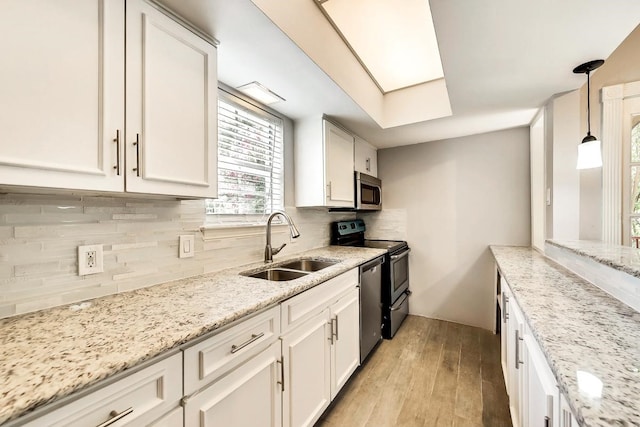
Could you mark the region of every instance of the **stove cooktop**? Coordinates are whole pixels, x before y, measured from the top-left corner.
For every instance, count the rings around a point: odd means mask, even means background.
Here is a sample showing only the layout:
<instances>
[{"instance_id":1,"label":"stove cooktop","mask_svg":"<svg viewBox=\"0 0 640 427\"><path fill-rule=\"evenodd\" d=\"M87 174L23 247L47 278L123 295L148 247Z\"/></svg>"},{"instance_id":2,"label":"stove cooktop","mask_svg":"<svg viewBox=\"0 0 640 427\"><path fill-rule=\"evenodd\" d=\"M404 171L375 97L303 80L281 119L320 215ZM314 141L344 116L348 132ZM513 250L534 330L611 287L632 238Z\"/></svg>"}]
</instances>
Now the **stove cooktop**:
<instances>
[{"instance_id":1,"label":"stove cooktop","mask_svg":"<svg viewBox=\"0 0 640 427\"><path fill-rule=\"evenodd\" d=\"M407 245L405 241L391 240L364 240L364 246L366 247L383 249L387 249L389 251L393 251L397 249Z\"/></svg>"}]
</instances>

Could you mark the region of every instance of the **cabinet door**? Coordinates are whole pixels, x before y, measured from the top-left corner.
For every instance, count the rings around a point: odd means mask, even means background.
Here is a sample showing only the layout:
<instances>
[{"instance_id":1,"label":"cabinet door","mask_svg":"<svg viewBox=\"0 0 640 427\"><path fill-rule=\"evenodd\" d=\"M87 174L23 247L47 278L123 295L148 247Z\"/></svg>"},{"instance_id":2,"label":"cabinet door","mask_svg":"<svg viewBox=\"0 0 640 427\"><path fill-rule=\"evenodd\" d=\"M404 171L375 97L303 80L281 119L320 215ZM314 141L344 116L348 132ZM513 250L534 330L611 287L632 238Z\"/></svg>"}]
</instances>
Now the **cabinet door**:
<instances>
[{"instance_id":1,"label":"cabinet door","mask_svg":"<svg viewBox=\"0 0 640 427\"><path fill-rule=\"evenodd\" d=\"M179 407L168 413L163 416L159 419L150 424L149 427L184 427L184 412L182 407Z\"/></svg>"},{"instance_id":2,"label":"cabinet door","mask_svg":"<svg viewBox=\"0 0 640 427\"><path fill-rule=\"evenodd\" d=\"M359 365L360 358L359 337L360 328L359 321L359 293L354 283L354 288L345 295L336 303L331 308L331 324L333 340L331 355L331 399L333 400L355 370Z\"/></svg>"},{"instance_id":3,"label":"cabinet door","mask_svg":"<svg viewBox=\"0 0 640 427\"><path fill-rule=\"evenodd\" d=\"M327 187L326 204L331 207L354 207L354 141L353 136L334 125L324 119L325 159L325 183Z\"/></svg>"},{"instance_id":4,"label":"cabinet door","mask_svg":"<svg viewBox=\"0 0 640 427\"><path fill-rule=\"evenodd\" d=\"M558 394L560 402L560 408L559 412L560 418L559 427L577 427L579 426L564 396L558 390Z\"/></svg>"},{"instance_id":5,"label":"cabinet door","mask_svg":"<svg viewBox=\"0 0 640 427\"><path fill-rule=\"evenodd\" d=\"M2 132L2 148L0 152L0 184L89 190L120 191L124 189L123 169L118 169L118 150L116 137L124 134L124 1L76 0L3 0L0 4L0 51L3 55L0 70L0 128Z\"/></svg>"},{"instance_id":6,"label":"cabinet door","mask_svg":"<svg viewBox=\"0 0 640 427\"><path fill-rule=\"evenodd\" d=\"M194 427L231 426L238 427L274 427L281 426L282 393L281 388L281 368L280 364L281 350L279 342L275 342L268 348L211 385L187 400L185 407L185 427Z\"/></svg>"},{"instance_id":7,"label":"cabinet door","mask_svg":"<svg viewBox=\"0 0 640 427\"><path fill-rule=\"evenodd\" d=\"M509 315L509 320L507 330L508 334L507 357L507 366L508 378L507 385L511 415L514 427L518 427L522 426L521 416L522 398L523 368L522 349L523 341L524 319L514 299L510 298L508 305Z\"/></svg>"},{"instance_id":8,"label":"cabinet door","mask_svg":"<svg viewBox=\"0 0 640 427\"><path fill-rule=\"evenodd\" d=\"M331 400L330 385L330 341L331 337L329 331L330 321L329 308L323 311L289 333L282 337L283 358L284 370L283 423L284 427L291 427L312 426L328 406Z\"/></svg>"},{"instance_id":9,"label":"cabinet door","mask_svg":"<svg viewBox=\"0 0 640 427\"><path fill-rule=\"evenodd\" d=\"M510 292L507 283L504 279L501 279L501 288L502 292L501 295L502 299L501 337L501 365L506 386L508 385L508 357L509 335L508 331L510 318L509 308ZM507 393L509 391L507 386Z\"/></svg>"},{"instance_id":10,"label":"cabinet door","mask_svg":"<svg viewBox=\"0 0 640 427\"><path fill-rule=\"evenodd\" d=\"M557 426L554 408L556 403L557 385L555 378L551 372L542 353L533 336L527 334L524 340L523 355L525 362L523 367L525 374L525 378L523 390L523 425L533 427L537 426L544 427Z\"/></svg>"},{"instance_id":11,"label":"cabinet door","mask_svg":"<svg viewBox=\"0 0 640 427\"><path fill-rule=\"evenodd\" d=\"M376 177L378 176L377 165L377 150L366 141L356 136L355 139L355 171Z\"/></svg>"},{"instance_id":12,"label":"cabinet door","mask_svg":"<svg viewBox=\"0 0 640 427\"><path fill-rule=\"evenodd\" d=\"M127 70L126 74L127 116L126 141L126 190L132 192L192 197L215 197L217 193L217 99L216 48L176 22L144 0L132 0L127 2L126 27L127 31L126 50Z\"/></svg>"}]
</instances>

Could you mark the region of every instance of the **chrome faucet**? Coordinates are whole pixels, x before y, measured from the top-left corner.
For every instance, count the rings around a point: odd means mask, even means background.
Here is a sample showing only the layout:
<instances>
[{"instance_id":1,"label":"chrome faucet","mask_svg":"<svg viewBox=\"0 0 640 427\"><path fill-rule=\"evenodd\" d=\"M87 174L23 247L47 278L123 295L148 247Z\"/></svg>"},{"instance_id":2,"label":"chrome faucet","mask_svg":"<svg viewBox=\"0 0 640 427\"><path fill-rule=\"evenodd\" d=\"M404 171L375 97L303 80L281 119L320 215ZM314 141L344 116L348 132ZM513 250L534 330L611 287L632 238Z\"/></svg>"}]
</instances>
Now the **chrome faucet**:
<instances>
[{"instance_id":1,"label":"chrome faucet","mask_svg":"<svg viewBox=\"0 0 640 427\"><path fill-rule=\"evenodd\" d=\"M300 236L300 233L294 223L290 216L283 211L275 211L270 214L267 221L266 232L265 261L265 263L272 262L272 256L278 254L286 245L286 243L282 244L279 248L272 248L271 243L271 224L272 220L275 216L280 215L285 219L289 226L290 232L292 238L296 238Z\"/></svg>"}]
</instances>

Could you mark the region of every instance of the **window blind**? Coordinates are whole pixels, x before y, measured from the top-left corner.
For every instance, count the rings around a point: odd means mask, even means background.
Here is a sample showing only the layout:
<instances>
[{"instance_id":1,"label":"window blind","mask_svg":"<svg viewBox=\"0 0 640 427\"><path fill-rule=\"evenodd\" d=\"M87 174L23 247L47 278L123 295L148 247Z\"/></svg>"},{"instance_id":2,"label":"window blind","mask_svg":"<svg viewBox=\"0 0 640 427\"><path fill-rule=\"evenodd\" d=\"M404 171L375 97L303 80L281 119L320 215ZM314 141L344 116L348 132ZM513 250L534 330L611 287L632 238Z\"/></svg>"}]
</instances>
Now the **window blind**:
<instances>
[{"instance_id":1,"label":"window blind","mask_svg":"<svg viewBox=\"0 0 640 427\"><path fill-rule=\"evenodd\" d=\"M207 214L259 215L270 213L274 210L283 208L283 120L267 112L243 103L238 98L221 91L218 103L218 199L208 200L206 207Z\"/></svg>"}]
</instances>

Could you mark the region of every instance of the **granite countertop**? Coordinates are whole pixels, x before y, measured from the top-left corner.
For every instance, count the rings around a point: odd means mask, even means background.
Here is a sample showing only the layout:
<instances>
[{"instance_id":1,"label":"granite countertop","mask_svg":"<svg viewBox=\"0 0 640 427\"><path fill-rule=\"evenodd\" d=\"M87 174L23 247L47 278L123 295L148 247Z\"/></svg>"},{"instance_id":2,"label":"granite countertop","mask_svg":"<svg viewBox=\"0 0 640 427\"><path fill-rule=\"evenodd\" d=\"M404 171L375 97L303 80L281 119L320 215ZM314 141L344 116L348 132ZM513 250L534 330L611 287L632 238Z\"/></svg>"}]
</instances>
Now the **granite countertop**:
<instances>
[{"instance_id":1,"label":"granite countertop","mask_svg":"<svg viewBox=\"0 0 640 427\"><path fill-rule=\"evenodd\" d=\"M629 246L623 246L611 244L599 241L565 240L560 241L556 240L547 240L546 243L565 249L572 251L578 254L592 259L600 263L624 272L639 279L640 277L640 250Z\"/></svg>"},{"instance_id":2,"label":"granite countertop","mask_svg":"<svg viewBox=\"0 0 640 427\"><path fill-rule=\"evenodd\" d=\"M295 280L283 282L273 282L237 275L242 271L264 268L262 262L96 299L83 303L58 307L0 320L0 424L24 414L39 406L72 393L165 352L259 310L271 306L385 253L379 249L329 246L278 259L272 264L276 266L288 260L304 257L340 260L337 264Z\"/></svg>"},{"instance_id":3,"label":"granite countertop","mask_svg":"<svg viewBox=\"0 0 640 427\"><path fill-rule=\"evenodd\" d=\"M640 426L640 314L595 286L550 260L531 248L518 247L490 246L500 271L508 283L555 375L561 389L581 426ZM577 371L589 372L603 382L602 397L593 397L578 385Z\"/></svg>"}]
</instances>

